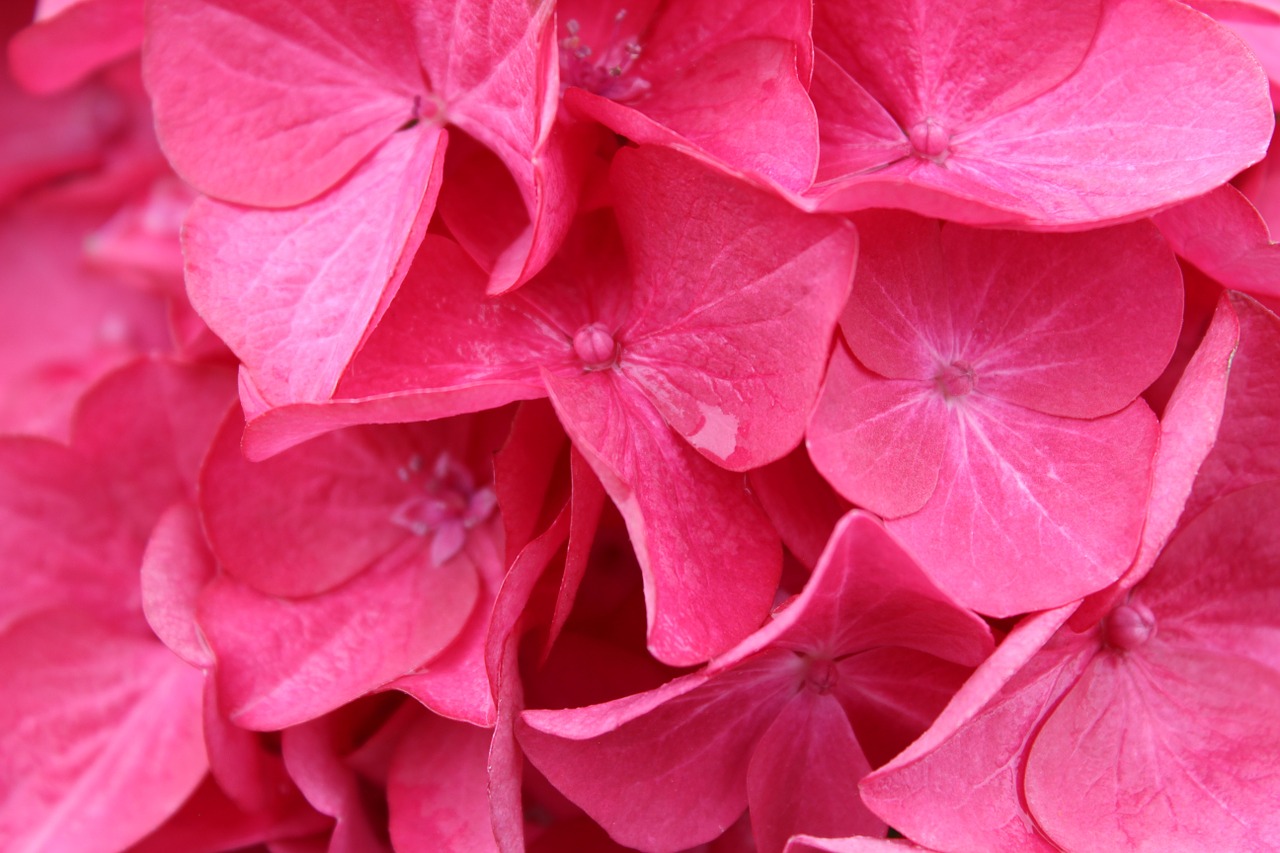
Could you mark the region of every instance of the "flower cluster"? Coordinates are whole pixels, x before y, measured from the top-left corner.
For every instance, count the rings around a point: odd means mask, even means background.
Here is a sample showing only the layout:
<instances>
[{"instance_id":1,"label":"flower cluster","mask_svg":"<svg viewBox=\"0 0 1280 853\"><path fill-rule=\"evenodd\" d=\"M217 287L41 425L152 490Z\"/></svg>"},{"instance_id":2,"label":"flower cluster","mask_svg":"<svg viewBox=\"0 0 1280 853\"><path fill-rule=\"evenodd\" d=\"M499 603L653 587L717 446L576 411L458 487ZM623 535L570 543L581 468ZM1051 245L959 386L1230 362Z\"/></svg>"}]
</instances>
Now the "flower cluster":
<instances>
[{"instance_id":1,"label":"flower cluster","mask_svg":"<svg viewBox=\"0 0 1280 853\"><path fill-rule=\"evenodd\" d=\"M36 853L402 851L808 853L1280 849L1280 384L1280 188L1273 99L1280 94L1280 4L1266 0L15 0L0 12L8 63L0 80L0 849Z\"/></svg>"}]
</instances>

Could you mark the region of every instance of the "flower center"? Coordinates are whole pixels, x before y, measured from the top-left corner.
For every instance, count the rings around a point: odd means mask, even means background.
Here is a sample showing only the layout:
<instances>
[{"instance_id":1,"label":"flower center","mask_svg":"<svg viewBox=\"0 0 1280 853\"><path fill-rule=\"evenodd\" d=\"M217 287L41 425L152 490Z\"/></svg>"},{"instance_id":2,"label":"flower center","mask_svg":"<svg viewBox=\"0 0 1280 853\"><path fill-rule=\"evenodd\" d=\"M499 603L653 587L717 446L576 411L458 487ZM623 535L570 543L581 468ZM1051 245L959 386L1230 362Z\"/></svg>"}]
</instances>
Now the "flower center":
<instances>
[{"instance_id":1,"label":"flower center","mask_svg":"<svg viewBox=\"0 0 1280 853\"><path fill-rule=\"evenodd\" d=\"M573 340L573 348L576 355L582 363L585 370L594 371L607 369L616 364L619 352L619 347L608 327L600 323L594 323L581 327L575 334Z\"/></svg>"},{"instance_id":2,"label":"flower center","mask_svg":"<svg viewBox=\"0 0 1280 853\"><path fill-rule=\"evenodd\" d=\"M955 361L939 370L935 377L935 382L938 389L946 399L950 400L966 396L973 391L976 379L973 368L965 361Z\"/></svg>"},{"instance_id":3,"label":"flower center","mask_svg":"<svg viewBox=\"0 0 1280 853\"><path fill-rule=\"evenodd\" d=\"M927 118L913 125L908 131L908 139L916 156L922 159L926 159L940 165L946 160L949 154L949 143L952 135L932 118Z\"/></svg>"},{"instance_id":4,"label":"flower center","mask_svg":"<svg viewBox=\"0 0 1280 853\"><path fill-rule=\"evenodd\" d=\"M621 9L614 17L612 32L595 49L583 40L579 21L570 18L564 25L566 36L560 40L560 62L562 90L571 86L583 89L615 101L625 101L635 99L649 90L650 83L629 72L642 53L642 47L634 37L622 37L622 27L627 15L627 9Z\"/></svg>"},{"instance_id":5,"label":"flower center","mask_svg":"<svg viewBox=\"0 0 1280 853\"><path fill-rule=\"evenodd\" d=\"M496 494L490 486L477 487L470 472L447 451L442 451L429 470L424 467L422 457L414 454L408 464L397 471L398 477L411 487L410 495L392 511L391 521L421 538L432 534L431 553L433 565L439 566L459 552L465 543L466 531L487 519L496 508Z\"/></svg>"},{"instance_id":6,"label":"flower center","mask_svg":"<svg viewBox=\"0 0 1280 853\"><path fill-rule=\"evenodd\" d=\"M1104 637L1107 644L1114 648L1125 651L1130 651L1146 643L1156 632L1156 620L1151 610L1140 602L1130 601L1117 607L1107 616L1104 626Z\"/></svg>"},{"instance_id":7,"label":"flower center","mask_svg":"<svg viewBox=\"0 0 1280 853\"><path fill-rule=\"evenodd\" d=\"M820 694L825 694L831 691L836 686L838 679L838 671L834 661L824 658L806 658L807 667L804 684L805 688L813 690Z\"/></svg>"}]
</instances>

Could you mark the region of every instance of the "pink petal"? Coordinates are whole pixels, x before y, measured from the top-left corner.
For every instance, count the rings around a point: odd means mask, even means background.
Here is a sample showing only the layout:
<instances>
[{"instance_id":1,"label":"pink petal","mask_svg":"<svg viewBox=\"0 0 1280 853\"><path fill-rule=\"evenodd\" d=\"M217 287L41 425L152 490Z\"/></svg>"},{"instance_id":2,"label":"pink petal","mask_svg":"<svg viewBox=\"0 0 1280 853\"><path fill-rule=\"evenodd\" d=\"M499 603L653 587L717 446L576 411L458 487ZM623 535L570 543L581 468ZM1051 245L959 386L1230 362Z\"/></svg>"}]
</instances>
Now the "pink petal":
<instances>
[{"instance_id":1,"label":"pink petal","mask_svg":"<svg viewBox=\"0 0 1280 853\"><path fill-rule=\"evenodd\" d=\"M218 659L218 685L228 716L240 726L260 730L283 728L321 715L420 667L444 650L464 627L479 594L476 571L465 553L440 568L432 567L421 545L411 542L344 585L310 598L291 600L265 596L224 576L206 588L200 603L200 623Z\"/></svg>"},{"instance_id":2,"label":"pink petal","mask_svg":"<svg viewBox=\"0 0 1280 853\"><path fill-rule=\"evenodd\" d=\"M1158 637L1130 655L1104 654L1095 660L1044 723L1027 756L1025 788L1028 807L1049 838L1071 850L1104 851L1131 845L1135 839L1165 849L1215 848L1240 849L1276 847L1280 840L1274 805L1280 781L1280 728L1273 710L1280 702L1280 674L1245 659L1165 646Z\"/></svg>"},{"instance_id":3,"label":"pink petal","mask_svg":"<svg viewBox=\"0 0 1280 853\"><path fill-rule=\"evenodd\" d=\"M439 851L497 851L489 814L486 765L491 733L485 729L432 717L422 717L399 742L391 767L387 785L391 837L396 851L432 853Z\"/></svg>"},{"instance_id":4,"label":"pink petal","mask_svg":"<svg viewBox=\"0 0 1280 853\"><path fill-rule=\"evenodd\" d=\"M646 849L678 850L716 837L747 807L747 770L752 747L791 697L793 654L770 651L709 680L699 672L676 680L654 691L587 708L564 711L524 711L518 735L528 758L555 786L602 825L619 844ZM698 803L696 810L685 807L690 802Z\"/></svg>"},{"instance_id":5,"label":"pink petal","mask_svg":"<svg viewBox=\"0 0 1280 853\"><path fill-rule=\"evenodd\" d=\"M1040 719L1049 711L1087 663L1095 641L1072 634L1054 639L1044 652L1039 652L1048 638L1069 616L1073 607L1038 615L1018 627L957 695L928 732L897 758L868 776L860 786L863 800L875 813L917 843L942 850L988 850L997 853L1054 849L1038 836L1020 801L1022 755Z\"/></svg>"},{"instance_id":6,"label":"pink petal","mask_svg":"<svg viewBox=\"0 0 1280 853\"><path fill-rule=\"evenodd\" d=\"M915 380L886 380L865 370L841 344L833 352L822 394L811 417L807 446L818 470L845 498L889 518L910 514L924 506L936 489L947 439L949 416L945 402L933 388Z\"/></svg>"},{"instance_id":7,"label":"pink petal","mask_svg":"<svg viewBox=\"0 0 1280 853\"><path fill-rule=\"evenodd\" d=\"M834 697L806 689L791 699L760 738L751 756L747 779L752 825L760 853L778 853L792 835L803 832L821 835L883 835L887 826L862 804L857 785L870 769L843 709Z\"/></svg>"},{"instance_id":8,"label":"pink petal","mask_svg":"<svg viewBox=\"0 0 1280 853\"><path fill-rule=\"evenodd\" d=\"M1099 20L1101 2L1095 0L1062 5L1037 3L1024 0L929 2L911 8L892 0L865 2L828 2L816 6L815 37L820 48L851 73L907 129L932 117L951 131L1005 112L1051 89L1074 72L1086 55Z\"/></svg>"},{"instance_id":9,"label":"pink petal","mask_svg":"<svg viewBox=\"0 0 1280 853\"><path fill-rule=\"evenodd\" d=\"M412 35L397 3L386 0L362 0L354 4L309 0L268 0L246 9L235 3L165 0L147 5L149 37L144 55L144 69L155 112L157 133L174 170L204 193L226 201L266 207L287 207L310 200L330 188L414 116L415 97L424 91Z\"/></svg>"},{"instance_id":10,"label":"pink petal","mask_svg":"<svg viewBox=\"0 0 1280 853\"><path fill-rule=\"evenodd\" d=\"M810 92L819 119L820 155L816 176L819 183L880 168L909 156L912 150L907 135L885 108L824 51L818 50L815 57L816 69Z\"/></svg>"},{"instance_id":11,"label":"pink petal","mask_svg":"<svg viewBox=\"0 0 1280 853\"><path fill-rule=\"evenodd\" d=\"M1214 500L1235 490L1280 477L1280 434L1274 428L1280 417L1280 318L1247 296L1232 294L1231 299L1240 322L1240 342L1231 363L1225 405L1216 443L1202 465L1185 510L1185 518L1193 518Z\"/></svg>"},{"instance_id":12,"label":"pink petal","mask_svg":"<svg viewBox=\"0 0 1280 853\"><path fill-rule=\"evenodd\" d=\"M1252 661L1280 672L1280 580L1273 569L1280 557L1278 484L1274 481L1230 493L1190 520L1168 544L1145 582L1133 594L1158 614L1157 634L1171 645Z\"/></svg>"},{"instance_id":13,"label":"pink petal","mask_svg":"<svg viewBox=\"0 0 1280 853\"><path fill-rule=\"evenodd\" d=\"M240 420L233 413L224 423L210 451L201 479L201 512L214 554L230 574L267 595L302 596L324 592L346 581L409 540L425 551L426 543L392 521L395 506L414 492L414 486L398 478L397 469L408 464L419 448L408 430L372 427L354 428L322 436L296 449L259 463L247 462L239 452Z\"/></svg>"},{"instance_id":14,"label":"pink petal","mask_svg":"<svg viewBox=\"0 0 1280 853\"><path fill-rule=\"evenodd\" d=\"M75 610L52 610L12 626L0 640L3 699L0 703L0 731L4 732L0 758L0 833L12 849L123 849L156 827L178 808L207 772L201 721L202 674L176 659L162 645L133 634L115 632Z\"/></svg>"},{"instance_id":15,"label":"pink petal","mask_svg":"<svg viewBox=\"0 0 1280 853\"><path fill-rule=\"evenodd\" d=\"M1202 464L1215 445L1229 384L1229 371L1239 340L1240 324L1230 299L1225 293L1220 299L1211 324L1183 373L1165 409L1153 470L1151 496L1138 553L1129 569L1116 585L1090 597L1072 617L1072 629L1082 630L1097 623L1106 614L1125 592L1146 575L1166 544L1183 512Z\"/></svg>"},{"instance_id":16,"label":"pink petal","mask_svg":"<svg viewBox=\"0 0 1280 853\"><path fill-rule=\"evenodd\" d=\"M746 491L744 477L717 468L676 437L646 397L613 371L561 377L544 371L544 379L562 423L624 516L644 575L649 649L660 660L677 666L703 662L746 636L762 622L774 598L781 566L780 544L763 514Z\"/></svg>"},{"instance_id":17,"label":"pink petal","mask_svg":"<svg viewBox=\"0 0 1280 853\"><path fill-rule=\"evenodd\" d=\"M1159 214L1154 219L1179 255L1226 287L1265 297L1280 297L1280 249L1271 239L1266 222L1244 195L1230 185L1226 185Z\"/></svg>"},{"instance_id":18,"label":"pink petal","mask_svg":"<svg viewBox=\"0 0 1280 853\"><path fill-rule=\"evenodd\" d=\"M888 522L888 528L908 547L939 586L964 604L989 615L1010 615L1061 605L1100 589L1117 579L1132 562L1142 529L1159 424L1144 403L1139 401L1111 416L1090 421L1063 420L986 399L968 409L949 439L938 490L920 512Z\"/></svg>"},{"instance_id":19,"label":"pink petal","mask_svg":"<svg viewBox=\"0 0 1280 853\"><path fill-rule=\"evenodd\" d=\"M600 122L637 143L687 148L690 144L734 170L761 175L787 189L798 192L812 184L818 157L817 117L796 70L796 49L793 43L772 39L751 39L732 42L655 81L642 99L632 104L621 104L580 89L570 89L564 102L574 110Z\"/></svg>"},{"instance_id":20,"label":"pink petal","mask_svg":"<svg viewBox=\"0 0 1280 853\"><path fill-rule=\"evenodd\" d=\"M786 457L749 473L749 482L752 490L788 549L807 569L813 570L836 524L850 506L835 493L818 472L803 448L798 448Z\"/></svg>"},{"instance_id":21,"label":"pink petal","mask_svg":"<svg viewBox=\"0 0 1280 853\"><path fill-rule=\"evenodd\" d=\"M444 136L437 128L395 135L336 188L296 208L282 211L248 209L206 200L197 201L188 218L184 240L187 277L191 302L207 323L234 350L252 376L259 393L276 405L328 399L360 344L369 336L396 292L421 241L439 188Z\"/></svg>"},{"instance_id":22,"label":"pink petal","mask_svg":"<svg viewBox=\"0 0 1280 853\"><path fill-rule=\"evenodd\" d=\"M844 221L803 215L780 200L702 168L689 158L661 149L618 152L613 176L620 225L626 240L635 282L633 322L624 332L623 370L640 385L665 419L708 459L737 471L779 459L797 445L817 393L835 322L846 298L857 250L856 236Z\"/></svg>"},{"instance_id":23,"label":"pink petal","mask_svg":"<svg viewBox=\"0 0 1280 853\"><path fill-rule=\"evenodd\" d=\"M56 12L41 14L36 21L15 35L9 42L9 62L15 78L28 90L39 93L49 93L69 88L109 64L139 50L145 33L143 0L76 0L60 5Z\"/></svg>"},{"instance_id":24,"label":"pink petal","mask_svg":"<svg viewBox=\"0 0 1280 853\"><path fill-rule=\"evenodd\" d=\"M695 64L708 54L739 39L780 38L794 43L800 79L807 84L812 71L812 8L808 3L786 0L762 6L750 0L689 0L675 5L668 3L655 21L641 56L642 69L656 78L660 69L676 69Z\"/></svg>"},{"instance_id":25,"label":"pink petal","mask_svg":"<svg viewBox=\"0 0 1280 853\"><path fill-rule=\"evenodd\" d=\"M141 567L142 606L149 625L163 643L186 662L197 668L211 668L215 657L201 634L196 617L197 601L202 590L216 575L216 566L206 544L195 507L181 501L165 512L157 522L144 554Z\"/></svg>"},{"instance_id":26,"label":"pink petal","mask_svg":"<svg viewBox=\"0 0 1280 853\"><path fill-rule=\"evenodd\" d=\"M912 851L925 851L928 849L916 845L904 839L890 839L863 837L836 838L820 838L807 835L792 836L784 853L908 853Z\"/></svg>"},{"instance_id":27,"label":"pink petal","mask_svg":"<svg viewBox=\"0 0 1280 853\"><path fill-rule=\"evenodd\" d=\"M1050 93L984 124L957 146L957 154L1002 189L1027 198L1029 219L1041 226L1112 221L1204 193L1263 156L1273 123L1264 78L1254 60L1228 31L1180 4L1161 0L1106 0L1096 38L1079 70Z\"/></svg>"},{"instance_id":28,"label":"pink petal","mask_svg":"<svg viewBox=\"0 0 1280 853\"><path fill-rule=\"evenodd\" d=\"M0 558L8 568L0 588L0 627L43 608L75 604L109 622L140 627L138 569L142 553L142 541L99 473L82 457L63 446L43 439L7 437L0 439Z\"/></svg>"}]
</instances>

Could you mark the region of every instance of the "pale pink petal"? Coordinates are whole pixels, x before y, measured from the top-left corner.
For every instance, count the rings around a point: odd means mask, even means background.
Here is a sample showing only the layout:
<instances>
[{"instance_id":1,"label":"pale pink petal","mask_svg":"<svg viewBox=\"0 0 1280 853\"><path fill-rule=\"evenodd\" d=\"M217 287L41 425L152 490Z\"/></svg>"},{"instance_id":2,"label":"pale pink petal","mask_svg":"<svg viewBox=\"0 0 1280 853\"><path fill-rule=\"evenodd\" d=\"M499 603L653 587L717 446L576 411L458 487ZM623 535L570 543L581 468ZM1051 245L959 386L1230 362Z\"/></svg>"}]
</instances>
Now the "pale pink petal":
<instances>
[{"instance_id":1,"label":"pale pink petal","mask_svg":"<svg viewBox=\"0 0 1280 853\"><path fill-rule=\"evenodd\" d=\"M746 779L752 825L760 853L780 853L791 836L801 832L833 836L856 835L882 835L887 826L861 803L857 783L871 770L842 707L833 697L805 689L790 700L773 721L753 749Z\"/></svg>"},{"instance_id":2,"label":"pale pink petal","mask_svg":"<svg viewBox=\"0 0 1280 853\"><path fill-rule=\"evenodd\" d=\"M934 493L942 465L950 418L946 403L931 385L915 380L886 380L867 371L841 344L833 352L822 393L810 419L807 444L817 470L846 498L889 519L920 510Z\"/></svg>"},{"instance_id":3,"label":"pale pink petal","mask_svg":"<svg viewBox=\"0 0 1280 853\"><path fill-rule=\"evenodd\" d=\"M644 577L649 648L658 659L677 666L703 662L746 636L761 624L772 603L781 568L781 545L763 513L748 494L744 476L718 469L672 433L655 408L627 380L609 371L562 377L543 372L553 404L575 445L591 465L626 521Z\"/></svg>"},{"instance_id":4,"label":"pale pink petal","mask_svg":"<svg viewBox=\"0 0 1280 853\"><path fill-rule=\"evenodd\" d=\"M140 49L144 35L144 0L77 0L70 3L62 3L54 14L40 14L35 22L18 33L9 42L9 64L15 77L28 91L48 93L69 88L103 67Z\"/></svg>"},{"instance_id":5,"label":"pale pink petal","mask_svg":"<svg viewBox=\"0 0 1280 853\"><path fill-rule=\"evenodd\" d=\"M246 7L232 0L164 0L148 4L148 40L144 55L144 70L155 111L158 137L176 171L201 191L228 202L281 208L305 202L328 189L415 116L415 96L422 96L424 87L408 22L394 0L361 0L351 3L328 0L268 0Z\"/></svg>"},{"instance_id":6,"label":"pale pink petal","mask_svg":"<svg viewBox=\"0 0 1280 853\"><path fill-rule=\"evenodd\" d=\"M698 673L675 680L654 691L587 708L558 711L524 711L518 736L528 758L555 786L606 828L614 839L633 848L675 850L715 838L747 808L747 773L752 747L791 697L795 656L787 652L766 652L710 680Z\"/></svg>"},{"instance_id":7,"label":"pale pink petal","mask_svg":"<svg viewBox=\"0 0 1280 853\"><path fill-rule=\"evenodd\" d=\"M390 834L396 851L430 853L481 853L498 850L490 820L487 785L487 756L492 733L483 728L427 716L419 719L397 745L387 784Z\"/></svg>"},{"instance_id":8,"label":"pale pink petal","mask_svg":"<svg viewBox=\"0 0 1280 853\"><path fill-rule=\"evenodd\" d=\"M1128 568L1137 549L1145 515L1159 422L1141 400L1113 415L1090 421L1063 420L988 399L976 400L958 417L956 430L949 438L938 489L920 512L887 522L889 528L916 556L934 582L959 601L985 614L1006 616L1061 605L1108 586Z\"/></svg>"},{"instance_id":9,"label":"pale pink petal","mask_svg":"<svg viewBox=\"0 0 1280 853\"><path fill-rule=\"evenodd\" d=\"M154 641L138 634L115 632L74 609L46 611L10 627L0 639L0 733L0 838L13 850L120 850L144 836L174 812L205 775L208 767L201 730L202 675Z\"/></svg>"},{"instance_id":10,"label":"pale pink petal","mask_svg":"<svg viewBox=\"0 0 1280 853\"><path fill-rule=\"evenodd\" d=\"M214 331L225 340L251 374L258 392L275 405L328 399L356 351L373 330L397 290L421 242L439 186L443 157L443 134L435 128L420 132L395 135L337 187L299 207L281 211L249 209L208 200L199 200L190 212L184 234L187 283L192 304Z\"/></svg>"},{"instance_id":11,"label":"pale pink petal","mask_svg":"<svg viewBox=\"0 0 1280 853\"><path fill-rule=\"evenodd\" d=\"M777 460L797 445L816 397L835 324L848 293L857 249L855 234L845 221L803 215L781 200L707 170L686 157L660 148L618 152L613 173L619 216L635 280L633 319L619 336L623 341L622 370L640 385L667 422L706 457L736 471Z\"/></svg>"},{"instance_id":12,"label":"pale pink petal","mask_svg":"<svg viewBox=\"0 0 1280 853\"><path fill-rule=\"evenodd\" d=\"M1054 710L1036 736L1026 760L1026 804L1048 837L1069 850L1107 851L1141 844L1163 849L1268 849L1280 845L1280 828L1274 806L1280 786L1280 724L1273 710L1280 705L1280 673L1241 658L1165 645L1157 627L1157 636L1134 652L1100 654Z\"/></svg>"}]
</instances>

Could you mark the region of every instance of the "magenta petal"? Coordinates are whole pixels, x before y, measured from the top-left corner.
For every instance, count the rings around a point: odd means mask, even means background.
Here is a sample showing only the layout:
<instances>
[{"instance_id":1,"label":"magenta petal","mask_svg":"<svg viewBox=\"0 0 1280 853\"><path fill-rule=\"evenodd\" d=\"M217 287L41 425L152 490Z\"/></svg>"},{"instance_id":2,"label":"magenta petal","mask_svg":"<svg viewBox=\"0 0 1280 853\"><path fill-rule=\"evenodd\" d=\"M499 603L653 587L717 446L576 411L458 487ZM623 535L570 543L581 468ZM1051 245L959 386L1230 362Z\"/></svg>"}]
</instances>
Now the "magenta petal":
<instances>
[{"instance_id":1,"label":"magenta petal","mask_svg":"<svg viewBox=\"0 0 1280 853\"><path fill-rule=\"evenodd\" d=\"M478 596L476 568L465 553L441 567L432 567L422 545L411 541L347 583L320 595L294 600L266 596L223 576L207 588L200 602L199 620L218 659L217 674L220 694L229 717L239 725L257 730L278 729L319 716L420 667L447 647L464 627Z\"/></svg>"},{"instance_id":2,"label":"magenta petal","mask_svg":"<svg viewBox=\"0 0 1280 853\"><path fill-rule=\"evenodd\" d=\"M46 611L11 627L0 638L0 812L6 848L18 850L120 850L143 837L173 813L204 776L208 766L201 729L202 676L155 641L137 635L114 633L76 610Z\"/></svg>"},{"instance_id":3,"label":"magenta petal","mask_svg":"<svg viewBox=\"0 0 1280 853\"><path fill-rule=\"evenodd\" d=\"M791 697L796 657L788 652L767 652L709 680L701 672L682 677L650 692L591 707L561 711L524 711L519 727L519 739L529 759L561 791L582 808L624 845L652 850L678 850L717 837L747 806L746 776L752 747Z\"/></svg>"},{"instance_id":4,"label":"magenta petal","mask_svg":"<svg viewBox=\"0 0 1280 853\"><path fill-rule=\"evenodd\" d=\"M1280 830L1274 807L1280 784L1280 724L1273 710L1280 705L1280 673L1242 658L1164 646L1159 635L1132 655L1104 654L1098 657L1053 712L1038 733L1027 757L1025 787L1028 807L1048 836L1069 850L1106 851L1130 846L1135 838L1160 849L1268 849L1280 846Z\"/></svg>"},{"instance_id":5,"label":"magenta petal","mask_svg":"<svg viewBox=\"0 0 1280 853\"><path fill-rule=\"evenodd\" d=\"M779 199L707 170L688 158L661 148L618 152L613 173L619 220L627 245L635 282L633 323L623 331L622 369L645 391L665 420L708 459L737 471L779 459L798 444L817 393L837 317L847 297L857 250L856 236L845 221L802 214Z\"/></svg>"},{"instance_id":6,"label":"magenta petal","mask_svg":"<svg viewBox=\"0 0 1280 853\"><path fill-rule=\"evenodd\" d=\"M205 200L194 205L184 233L187 279L191 301L208 325L231 346L252 376L258 392L273 404L320 401L331 396L340 376L389 303L419 245L438 191L444 135L437 129L417 133L397 135L334 190L300 207L282 211L246 209Z\"/></svg>"},{"instance_id":7,"label":"magenta petal","mask_svg":"<svg viewBox=\"0 0 1280 853\"><path fill-rule=\"evenodd\" d=\"M649 648L656 658L673 665L694 665L720 653L758 627L771 607L781 569L781 544L765 516L746 491L745 477L717 468L675 436L648 400L624 379L609 371L564 378L545 372L545 380L558 414L575 445L588 461L625 518L644 576Z\"/></svg>"},{"instance_id":8,"label":"magenta petal","mask_svg":"<svg viewBox=\"0 0 1280 853\"><path fill-rule=\"evenodd\" d=\"M834 697L804 690L792 698L762 736L753 750L747 776L748 797L753 831L761 853L781 853L789 837L800 832L831 836L860 835L883 835L887 825L863 806L857 784L871 770L841 705Z\"/></svg>"},{"instance_id":9,"label":"magenta petal","mask_svg":"<svg viewBox=\"0 0 1280 853\"><path fill-rule=\"evenodd\" d=\"M396 747L387 782L387 797L390 816L390 832L394 848L402 853L439 853L443 851L474 851L480 853L497 850L489 814L486 767L491 733L485 729L432 717L425 717L416 721Z\"/></svg>"},{"instance_id":10,"label":"magenta petal","mask_svg":"<svg viewBox=\"0 0 1280 853\"><path fill-rule=\"evenodd\" d=\"M144 34L144 0L73 0L58 4L45 3L40 5L55 8L56 12L39 15L36 21L16 34L9 42L9 62L15 78L31 92L48 93L68 88L111 63L137 51L142 45Z\"/></svg>"},{"instance_id":11,"label":"magenta petal","mask_svg":"<svg viewBox=\"0 0 1280 853\"><path fill-rule=\"evenodd\" d=\"M196 617L197 601L204 587L216 575L216 566L206 544L195 507L182 501L167 510L157 521L143 558L141 569L142 606L148 623L161 641L185 661L198 668L212 668L214 658L198 627Z\"/></svg>"},{"instance_id":12,"label":"magenta petal","mask_svg":"<svg viewBox=\"0 0 1280 853\"><path fill-rule=\"evenodd\" d=\"M985 399L968 408L949 439L938 490L920 512L888 522L888 528L904 542L942 589L974 609L990 615L1011 615L1061 605L1100 589L1117 579L1132 561L1143 525L1159 423L1141 400L1113 415L1090 421L1065 420Z\"/></svg>"},{"instance_id":13,"label":"magenta petal","mask_svg":"<svg viewBox=\"0 0 1280 853\"><path fill-rule=\"evenodd\" d=\"M267 207L286 207L310 200L332 186L414 116L414 97L422 91L422 80L408 24L394 0L362 0L351 4L320 0L268 0L245 7L233 0L164 0L147 4L149 37L144 55L144 71L156 116L157 134L174 169L199 190L224 201Z\"/></svg>"},{"instance_id":14,"label":"magenta petal","mask_svg":"<svg viewBox=\"0 0 1280 853\"><path fill-rule=\"evenodd\" d=\"M936 489L947 439L949 415L941 396L928 384L913 380L887 380L870 373L851 356L842 344L833 351L824 387L808 427L808 449L818 470L846 498L889 519L911 513L924 506Z\"/></svg>"},{"instance_id":15,"label":"magenta petal","mask_svg":"<svg viewBox=\"0 0 1280 853\"><path fill-rule=\"evenodd\" d=\"M1183 200L1212 189L1264 155L1273 123L1264 73L1231 32L1180 4L1161 0L1106 0L1096 38L1080 68L1055 89L1017 109L995 117L954 141L956 158L1003 190L1028 199L1024 209L1037 225L1103 223Z\"/></svg>"}]
</instances>

